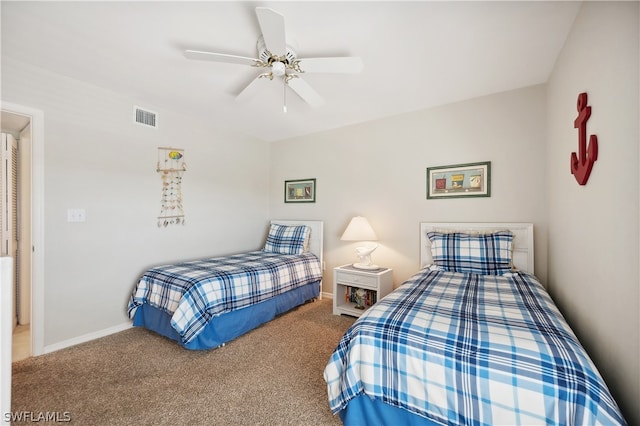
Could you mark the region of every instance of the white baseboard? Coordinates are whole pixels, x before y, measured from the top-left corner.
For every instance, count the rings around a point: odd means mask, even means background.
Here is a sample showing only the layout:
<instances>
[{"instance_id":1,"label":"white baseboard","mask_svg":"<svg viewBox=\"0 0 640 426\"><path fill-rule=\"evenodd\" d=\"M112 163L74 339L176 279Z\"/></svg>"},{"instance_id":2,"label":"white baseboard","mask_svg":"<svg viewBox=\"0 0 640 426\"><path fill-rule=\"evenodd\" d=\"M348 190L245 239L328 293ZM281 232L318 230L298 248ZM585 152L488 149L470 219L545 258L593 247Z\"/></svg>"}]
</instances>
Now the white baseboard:
<instances>
[{"instance_id":1,"label":"white baseboard","mask_svg":"<svg viewBox=\"0 0 640 426\"><path fill-rule=\"evenodd\" d=\"M123 331L133 327L132 322L127 322L122 324L98 331L90 333L70 339L60 342L45 346L43 353L48 353L57 351L65 348L70 347L93 340ZM321 294L321 299L327 298L333 300L333 293L323 292Z\"/></svg>"},{"instance_id":2,"label":"white baseboard","mask_svg":"<svg viewBox=\"0 0 640 426\"><path fill-rule=\"evenodd\" d=\"M126 330L133 326L131 322L127 322L122 324L98 331L90 333L70 339L50 345L44 347L44 354L49 353L90 341Z\"/></svg>"}]
</instances>

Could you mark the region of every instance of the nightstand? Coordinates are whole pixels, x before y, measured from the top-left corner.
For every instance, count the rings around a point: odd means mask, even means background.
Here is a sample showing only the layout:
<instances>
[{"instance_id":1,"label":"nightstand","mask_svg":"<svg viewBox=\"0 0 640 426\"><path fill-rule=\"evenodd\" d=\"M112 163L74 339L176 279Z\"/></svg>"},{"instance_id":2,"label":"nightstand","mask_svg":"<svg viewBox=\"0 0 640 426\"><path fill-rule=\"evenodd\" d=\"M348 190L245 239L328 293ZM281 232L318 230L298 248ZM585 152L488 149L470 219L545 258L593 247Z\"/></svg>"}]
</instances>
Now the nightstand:
<instances>
[{"instance_id":1,"label":"nightstand","mask_svg":"<svg viewBox=\"0 0 640 426\"><path fill-rule=\"evenodd\" d=\"M393 273L392 269L386 268L381 268L373 270L368 270L353 268L352 263L334 268L333 301L333 314L336 315L344 314L359 317L365 310L356 308L356 290L360 289L364 290L365 309L374 304L393 290Z\"/></svg>"}]
</instances>

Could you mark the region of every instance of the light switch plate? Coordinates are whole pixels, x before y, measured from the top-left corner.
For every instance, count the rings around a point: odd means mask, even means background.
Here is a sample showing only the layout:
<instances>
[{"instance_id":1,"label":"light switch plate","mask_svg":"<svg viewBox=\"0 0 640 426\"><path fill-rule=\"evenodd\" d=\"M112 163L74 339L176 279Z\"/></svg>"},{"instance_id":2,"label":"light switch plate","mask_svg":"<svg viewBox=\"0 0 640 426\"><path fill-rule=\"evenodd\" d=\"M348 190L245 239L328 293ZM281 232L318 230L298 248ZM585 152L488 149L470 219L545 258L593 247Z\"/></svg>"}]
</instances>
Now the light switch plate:
<instances>
[{"instance_id":1,"label":"light switch plate","mask_svg":"<svg viewBox=\"0 0 640 426\"><path fill-rule=\"evenodd\" d=\"M84 209L68 209L68 214L67 218L68 222L85 222L86 218L86 214Z\"/></svg>"}]
</instances>

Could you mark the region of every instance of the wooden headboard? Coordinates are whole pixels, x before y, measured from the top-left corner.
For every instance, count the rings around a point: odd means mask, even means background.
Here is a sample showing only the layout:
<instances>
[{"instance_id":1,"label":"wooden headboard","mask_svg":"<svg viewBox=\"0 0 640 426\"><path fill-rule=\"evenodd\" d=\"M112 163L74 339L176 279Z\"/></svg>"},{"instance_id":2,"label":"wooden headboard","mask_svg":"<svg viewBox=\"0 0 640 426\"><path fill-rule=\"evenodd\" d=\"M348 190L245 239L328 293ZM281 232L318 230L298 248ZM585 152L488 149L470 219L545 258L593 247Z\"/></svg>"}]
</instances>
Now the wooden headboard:
<instances>
[{"instance_id":1,"label":"wooden headboard","mask_svg":"<svg viewBox=\"0 0 640 426\"><path fill-rule=\"evenodd\" d=\"M292 220L271 220L270 223L286 225L308 225L311 229L311 233L309 243L309 251L315 254L320 259L321 265L324 265L323 260L323 221Z\"/></svg>"},{"instance_id":2,"label":"wooden headboard","mask_svg":"<svg viewBox=\"0 0 640 426\"><path fill-rule=\"evenodd\" d=\"M533 227L533 223L468 223L464 222L454 223L448 223L420 222L420 266L421 268L432 263L430 241L426 234L430 231L437 230L442 230L466 232L485 232L495 230L509 230L514 234L512 249L513 247L513 263L516 268L527 273L534 274L534 250Z\"/></svg>"}]
</instances>

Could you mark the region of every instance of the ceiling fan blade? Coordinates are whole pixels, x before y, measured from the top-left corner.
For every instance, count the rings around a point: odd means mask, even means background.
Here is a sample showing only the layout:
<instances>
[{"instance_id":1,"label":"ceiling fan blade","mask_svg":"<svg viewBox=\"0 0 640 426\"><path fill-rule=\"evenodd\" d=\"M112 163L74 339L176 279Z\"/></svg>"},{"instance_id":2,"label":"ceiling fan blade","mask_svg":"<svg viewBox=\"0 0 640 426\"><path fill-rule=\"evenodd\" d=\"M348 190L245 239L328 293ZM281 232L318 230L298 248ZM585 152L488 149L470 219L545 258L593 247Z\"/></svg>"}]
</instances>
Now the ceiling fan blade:
<instances>
[{"instance_id":1,"label":"ceiling fan blade","mask_svg":"<svg viewBox=\"0 0 640 426\"><path fill-rule=\"evenodd\" d=\"M266 47L272 55L283 56L286 54L286 40L284 16L281 14L269 8L263 7L256 7L256 13L265 43Z\"/></svg>"},{"instance_id":2,"label":"ceiling fan blade","mask_svg":"<svg viewBox=\"0 0 640 426\"><path fill-rule=\"evenodd\" d=\"M305 81L299 77L294 77L296 78L291 78L288 82L289 87L308 104L314 107L320 106L324 104L324 99Z\"/></svg>"},{"instance_id":3,"label":"ceiling fan blade","mask_svg":"<svg viewBox=\"0 0 640 426\"><path fill-rule=\"evenodd\" d=\"M257 59L247 57L217 53L207 52L203 51L189 50L184 51L184 56L189 59L204 60L217 62L232 63L248 65L253 66L258 62Z\"/></svg>"},{"instance_id":4,"label":"ceiling fan blade","mask_svg":"<svg viewBox=\"0 0 640 426\"><path fill-rule=\"evenodd\" d=\"M263 86L267 85L271 82L268 78L264 78L259 75L248 84L236 97L236 101L240 102L244 102L249 100L262 90L263 90Z\"/></svg>"},{"instance_id":5,"label":"ceiling fan blade","mask_svg":"<svg viewBox=\"0 0 640 426\"><path fill-rule=\"evenodd\" d=\"M303 72L314 73L334 73L355 74L360 73L363 69L363 63L360 57L328 57L326 58L312 58L300 59L299 62L300 67Z\"/></svg>"}]
</instances>

